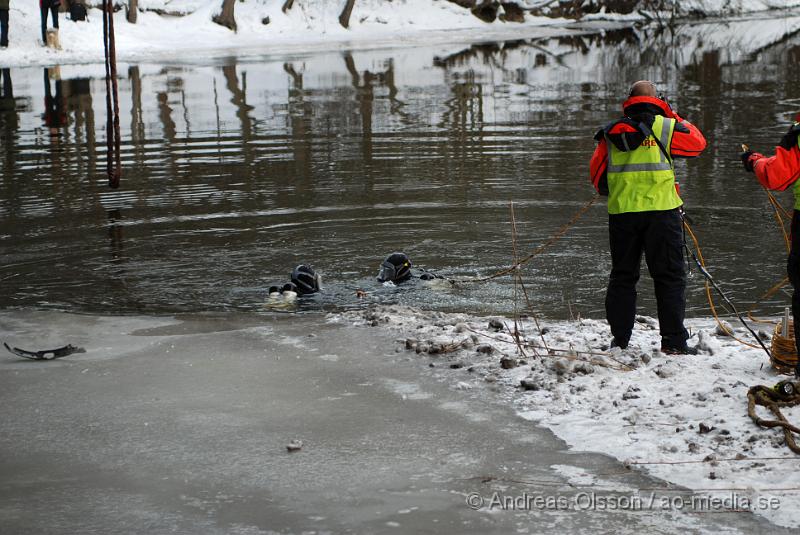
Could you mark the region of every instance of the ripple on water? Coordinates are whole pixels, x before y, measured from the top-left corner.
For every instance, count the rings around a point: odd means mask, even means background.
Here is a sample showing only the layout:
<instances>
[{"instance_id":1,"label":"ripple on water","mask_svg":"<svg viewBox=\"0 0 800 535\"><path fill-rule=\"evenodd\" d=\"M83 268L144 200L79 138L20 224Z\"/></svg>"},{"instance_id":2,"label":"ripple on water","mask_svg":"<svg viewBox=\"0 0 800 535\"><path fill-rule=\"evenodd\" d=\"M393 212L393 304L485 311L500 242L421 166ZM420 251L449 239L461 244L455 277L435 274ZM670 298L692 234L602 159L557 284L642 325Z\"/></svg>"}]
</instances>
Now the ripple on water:
<instances>
[{"instance_id":1,"label":"ripple on water","mask_svg":"<svg viewBox=\"0 0 800 535\"><path fill-rule=\"evenodd\" d=\"M594 131L618 113L620 98L634 73L646 72L661 84L673 104L708 133L712 143L707 155L678 167L686 202L713 274L743 309L782 277L785 250L764 201L751 181L734 179L741 166L714 141L748 134L753 147L774 147L796 98L782 88L800 86L798 70L790 68L800 39L788 17L784 30L760 34L759 62L766 67L753 75L746 41L724 50L712 38L704 45L697 36L715 35L719 27L702 23L674 28L686 43L686 55L667 69L652 51L666 48L668 37L648 29L618 29L557 39L532 39L491 50L467 45L409 51L373 50L362 65L358 52L352 54L355 72L337 54L313 53L304 59L271 57L258 62L233 62L236 78L219 64L131 69L120 78L123 179L121 190L107 190L102 79L89 79L89 100L75 79L62 79L66 119L59 138L50 137L42 119L44 97L41 69L11 69L15 92L29 101L11 117L0 112L0 136L10 129L13 139L0 159L0 306L43 306L95 311L171 312L187 310L232 309L276 313L263 308L266 287L287 281L293 266L309 262L324 275L325 293L296 303L295 312L354 308L380 302L491 314L527 310L511 278L438 288L416 281L393 288L380 287L374 278L382 258L398 249L408 253L415 264L458 279L488 275L510 265L515 257L509 203L514 202L517 256L524 256L546 242L592 196L586 170ZM609 264L605 211L599 202L559 241L521 270L535 311L551 317L601 316ZM689 313L707 314L701 278L690 274ZM644 313L656 314L651 284L644 272L639 297ZM781 293L755 306L759 314L779 311L788 298ZM629 42L646 43L646 53L631 54Z\"/></svg>"}]
</instances>

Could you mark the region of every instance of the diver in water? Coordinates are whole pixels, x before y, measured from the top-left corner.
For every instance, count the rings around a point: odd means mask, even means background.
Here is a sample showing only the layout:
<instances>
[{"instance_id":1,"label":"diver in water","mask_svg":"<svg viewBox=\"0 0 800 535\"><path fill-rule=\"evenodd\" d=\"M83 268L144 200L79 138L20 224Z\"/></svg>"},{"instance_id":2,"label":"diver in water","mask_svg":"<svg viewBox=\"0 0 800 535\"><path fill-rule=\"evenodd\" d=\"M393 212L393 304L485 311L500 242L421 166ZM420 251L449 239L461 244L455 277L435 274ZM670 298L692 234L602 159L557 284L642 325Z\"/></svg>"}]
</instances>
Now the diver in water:
<instances>
[{"instance_id":1,"label":"diver in water","mask_svg":"<svg viewBox=\"0 0 800 535\"><path fill-rule=\"evenodd\" d=\"M309 295L319 292L321 288L321 277L309 265L298 265L293 271L290 276L291 282L286 283L282 286L271 286L268 292L268 296L271 301L293 301L299 296Z\"/></svg>"},{"instance_id":2,"label":"diver in water","mask_svg":"<svg viewBox=\"0 0 800 535\"><path fill-rule=\"evenodd\" d=\"M377 277L377 281L381 283L391 282L397 284L407 281L412 277L411 269L412 265L410 258L404 253L400 252L396 252L389 255L381 264Z\"/></svg>"},{"instance_id":3,"label":"diver in water","mask_svg":"<svg viewBox=\"0 0 800 535\"><path fill-rule=\"evenodd\" d=\"M292 301L296 299L298 294L297 291L297 287L292 283L285 283L282 287L272 286L269 289L268 296L270 300L275 301L279 300L288 301Z\"/></svg>"},{"instance_id":4,"label":"diver in water","mask_svg":"<svg viewBox=\"0 0 800 535\"><path fill-rule=\"evenodd\" d=\"M293 300L297 298L298 294L298 290L295 284L291 283L287 283L281 288L280 292L285 300Z\"/></svg>"},{"instance_id":5,"label":"diver in water","mask_svg":"<svg viewBox=\"0 0 800 535\"><path fill-rule=\"evenodd\" d=\"M399 284L407 281L414 277L411 270L413 265L410 259L405 253L399 252L394 252L387 257L381 264L377 277L377 281L384 284L386 283ZM416 277L421 280L445 279L444 278L428 271L424 271Z\"/></svg>"},{"instance_id":6,"label":"diver in water","mask_svg":"<svg viewBox=\"0 0 800 535\"><path fill-rule=\"evenodd\" d=\"M297 266L293 271L291 275L291 284L295 286L297 295L303 296L313 294L319 292L321 288L321 276L314 271L312 267L303 264Z\"/></svg>"}]
</instances>

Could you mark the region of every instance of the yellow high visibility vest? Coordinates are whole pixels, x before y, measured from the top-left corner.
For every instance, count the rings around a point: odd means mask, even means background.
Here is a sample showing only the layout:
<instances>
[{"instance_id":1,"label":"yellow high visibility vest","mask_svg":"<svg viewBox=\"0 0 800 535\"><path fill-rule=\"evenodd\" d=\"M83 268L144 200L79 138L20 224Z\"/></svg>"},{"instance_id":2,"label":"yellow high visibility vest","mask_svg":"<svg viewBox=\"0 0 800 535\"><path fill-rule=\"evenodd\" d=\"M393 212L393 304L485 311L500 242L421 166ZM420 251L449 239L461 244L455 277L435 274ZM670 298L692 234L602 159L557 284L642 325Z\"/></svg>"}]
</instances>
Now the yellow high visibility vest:
<instances>
[{"instance_id":1,"label":"yellow high visibility vest","mask_svg":"<svg viewBox=\"0 0 800 535\"><path fill-rule=\"evenodd\" d=\"M660 148L654 137L658 139L669 154L676 120L661 116L655 116L651 135L644 140L639 147L627 152L621 151L607 139L608 157L607 177L609 193L608 198L608 214L615 214L633 212L671 210L683 204L675 189L675 175L671 160Z\"/></svg>"}]
</instances>

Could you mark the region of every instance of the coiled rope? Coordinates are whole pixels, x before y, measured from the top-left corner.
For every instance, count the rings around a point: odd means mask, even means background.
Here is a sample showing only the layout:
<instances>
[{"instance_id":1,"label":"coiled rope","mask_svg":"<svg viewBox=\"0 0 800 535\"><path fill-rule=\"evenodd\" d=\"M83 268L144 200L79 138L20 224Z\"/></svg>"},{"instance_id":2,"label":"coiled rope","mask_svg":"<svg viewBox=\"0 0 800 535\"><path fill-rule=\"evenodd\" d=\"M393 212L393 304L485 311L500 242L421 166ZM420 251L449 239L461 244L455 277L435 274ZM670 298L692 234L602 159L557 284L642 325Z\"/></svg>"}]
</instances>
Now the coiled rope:
<instances>
[{"instance_id":1,"label":"coiled rope","mask_svg":"<svg viewBox=\"0 0 800 535\"><path fill-rule=\"evenodd\" d=\"M798 358L795 340L793 336L794 332L793 320L788 320L786 329L790 336L784 337L781 331L783 326L782 323L778 323L775 327L772 340L772 351L771 362L772 366L780 372L786 374L796 374L797 368Z\"/></svg>"},{"instance_id":2,"label":"coiled rope","mask_svg":"<svg viewBox=\"0 0 800 535\"><path fill-rule=\"evenodd\" d=\"M795 453L800 454L800 449L795 439L795 434L800 434L800 428L790 423L781 412L781 407L790 407L800 405L800 394L791 382L784 381L772 388L761 385L754 386L749 389L747 394L748 400L748 415L757 425L767 428L779 427L783 429L786 445ZM755 411L756 405L765 407L775 416L777 420L769 420L759 417ZM783 389L786 384L791 386L788 393Z\"/></svg>"}]
</instances>

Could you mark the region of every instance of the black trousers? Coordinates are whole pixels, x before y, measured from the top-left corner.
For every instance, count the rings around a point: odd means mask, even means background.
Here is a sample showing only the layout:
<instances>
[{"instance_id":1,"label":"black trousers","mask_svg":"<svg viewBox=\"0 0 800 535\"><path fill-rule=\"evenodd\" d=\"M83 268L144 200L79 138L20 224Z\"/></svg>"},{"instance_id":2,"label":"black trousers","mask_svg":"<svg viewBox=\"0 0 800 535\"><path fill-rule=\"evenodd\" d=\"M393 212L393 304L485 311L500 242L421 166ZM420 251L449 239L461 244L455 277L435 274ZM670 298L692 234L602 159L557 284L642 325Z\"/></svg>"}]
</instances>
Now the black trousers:
<instances>
[{"instance_id":1,"label":"black trousers","mask_svg":"<svg viewBox=\"0 0 800 535\"><path fill-rule=\"evenodd\" d=\"M636 286L640 276L641 257L644 253L649 272L654 281L662 347L673 348L684 348L689 333L684 329L686 273L683 261L683 233L682 220L678 209L665 211L650 211L609 215L609 231L612 268L605 302L607 317L613 335L619 342L627 342L630 338L635 320L637 291Z\"/></svg>"},{"instance_id":2,"label":"black trousers","mask_svg":"<svg viewBox=\"0 0 800 535\"><path fill-rule=\"evenodd\" d=\"M792 297L792 311L794 322L794 330L796 346L800 355L800 212L794 210L791 226L792 243L787 263L787 273L794 290Z\"/></svg>"},{"instance_id":3,"label":"black trousers","mask_svg":"<svg viewBox=\"0 0 800 535\"><path fill-rule=\"evenodd\" d=\"M58 15L58 7L52 6L50 0L45 0L42 2L41 13L41 28L43 44L47 45L46 38L47 24L48 10L50 11L53 22L53 27L57 29L59 28Z\"/></svg>"},{"instance_id":4,"label":"black trousers","mask_svg":"<svg viewBox=\"0 0 800 535\"><path fill-rule=\"evenodd\" d=\"M9 10L4 9L0 9L0 47L8 47L9 18Z\"/></svg>"}]
</instances>

